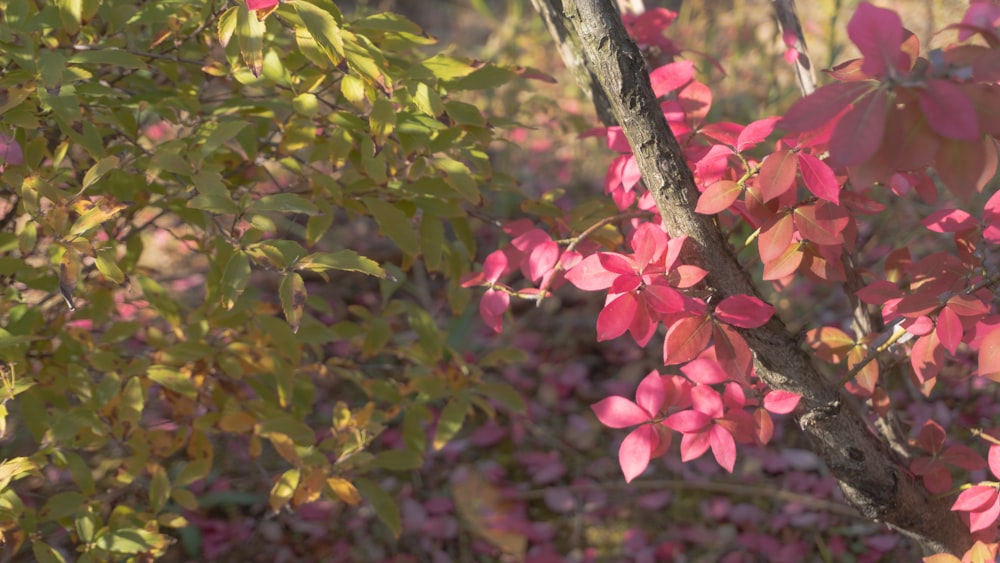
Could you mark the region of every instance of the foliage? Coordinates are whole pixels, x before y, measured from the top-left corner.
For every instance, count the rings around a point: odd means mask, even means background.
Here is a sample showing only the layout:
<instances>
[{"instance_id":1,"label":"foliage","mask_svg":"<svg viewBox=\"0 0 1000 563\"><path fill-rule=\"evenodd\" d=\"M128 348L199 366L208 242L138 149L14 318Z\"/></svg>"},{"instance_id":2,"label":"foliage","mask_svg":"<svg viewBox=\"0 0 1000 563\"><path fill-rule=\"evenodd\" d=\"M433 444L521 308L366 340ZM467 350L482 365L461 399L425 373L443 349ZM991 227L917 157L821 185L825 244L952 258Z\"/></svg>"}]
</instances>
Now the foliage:
<instances>
[{"instance_id":1,"label":"foliage","mask_svg":"<svg viewBox=\"0 0 1000 563\"><path fill-rule=\"evenodd\" d=\"M328 497L354 506L366 498L396 535L401 518L391 498L365 475L375 470L410 470L420 466L425 451L440 450L457 434L470 412L522 407L518 394L486 372L511 357L501 351L489 359L465 346L467 292L457 282L477 253L469 215L486 194L510 189L512 179L491 169L487 150L502 122L460 99L463 92L502 85L522 71L426 51L436 41L411 22L392 13L346 18L332 2L299 0L263 6L213 1L136 3L131 1L22 2L2 2L2 114L4 214L0 347L4 379L4 409L17 413L13 451L24 452L3 462L1 527L12 550L30 549L41 562L163 555L200 501L195 492L231 463L232 451L275 475L268 504L276 512ZM347 249L343 243L345 219L367 217L368 244ZM369 447L387 425L401 426L406 438L402 448ZM58 494L32 501L38 479L59 475ZM416 290L412 275L419 256L421 272L447 281ZM366 289L331 301L331 285ZM346 381L355 384L354 394L330 396L330 388ZM64 545L50 544L59 528L72 539ZM391 247L374 240L377 229L395 244ZM375 289L375 301L357 301Z\"/></svg>"}]
</instances>

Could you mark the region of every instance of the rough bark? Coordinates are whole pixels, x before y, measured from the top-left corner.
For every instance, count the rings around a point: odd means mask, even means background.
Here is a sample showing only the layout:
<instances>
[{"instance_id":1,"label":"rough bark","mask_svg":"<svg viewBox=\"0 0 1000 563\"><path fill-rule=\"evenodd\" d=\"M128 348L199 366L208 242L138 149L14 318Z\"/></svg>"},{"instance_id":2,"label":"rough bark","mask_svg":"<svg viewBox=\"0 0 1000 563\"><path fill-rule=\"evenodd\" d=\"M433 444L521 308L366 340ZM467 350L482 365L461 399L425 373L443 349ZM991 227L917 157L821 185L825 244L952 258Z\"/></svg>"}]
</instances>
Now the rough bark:
<instances>
[{"instance_id":1,"label":"rough bark","mask_svg":"<svg viewBox=\"0 0 1000 563\"><path fill-rule=\"evenodd\" d=\"M847 500L866 517L882 522L918 541L925 551L962 553L973 544L967 528L950 508L950 499L933 499L900 462L861 414L852 408L840 389L820 375L800 343L777 317L763 327L741 332L753 351L756 372L771 388L795 392L803 396L796 414L799 425L810 440L814 452L818 454L838 480ZM665 226L672 237L687 235L694 244L686 259L709 271L707 282L719 298L742 294L761 296L748 274L740 265L713 218L693 212L699 193L676 138L672 135L652 91L642 55L627 35L612 0L563 0L563 26L577 36L585 64L598 81L634 151L645 184L655 198Z\"/></svg>"}]
</instances>

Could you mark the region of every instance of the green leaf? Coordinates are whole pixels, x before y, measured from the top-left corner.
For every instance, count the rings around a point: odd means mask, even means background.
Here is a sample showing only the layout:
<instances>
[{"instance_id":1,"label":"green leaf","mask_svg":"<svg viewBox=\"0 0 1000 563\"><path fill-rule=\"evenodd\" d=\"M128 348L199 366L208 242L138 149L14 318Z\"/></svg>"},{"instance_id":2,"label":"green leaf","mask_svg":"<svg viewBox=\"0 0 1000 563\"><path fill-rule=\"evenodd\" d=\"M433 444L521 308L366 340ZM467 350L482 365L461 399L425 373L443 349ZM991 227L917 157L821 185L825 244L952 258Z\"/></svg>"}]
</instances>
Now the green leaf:
<instances>
[{"instance_id":1,"label":"green leaf","mask_svg":"<svg viewBox=\"0 0 1000 563\"><path fill-rule=\"evenodd\" d=\"M444 227L440 219L426 212L422 218L420 226L420 241L425 264L428 270L433 271L439 271L441 267L442 257L442 253L445 248L445 234Z\"/></svg>"},{"instance_id":2,"label":"green leaf","mask_svg":"<svg viewBox=\"0 0 1000 563\"><path fill-rule=\"evenodd\" d=\"M418 239L409 219L404 212L394 205L373 197L366 197L362 200L383 232L405 253L410 256L416 256L419 252Z\"/></svg>"},{"instance_id":3,"label":"green leaf","mask_svg":"<svg viewBox=\"0 0 1000 563\"><path fill-rule=\"evenodd\" d=\"M84 506L85 500L82 494L74 491L58 493L50 497L43 507L39 515L44 521L54 521L74 515Z\"/></svg>"},{"instance_id":4,"label":"green leaf","mask_svg":"<svg viewBox=\"0 0 1000 563\"><path fill-rule=\"evenodd\" d=\"M258 434L263 437L267 437L270 434L279 434L285 436L297 445L304 446L311 446L315 444L315 435L312 429L306 424L287 415L283 415L266 419L260 423Z\"/></svg>"},{"instance_id":5,"label":"green leaf","mask_svg":"<svg viewBox=\"0 0 1000 563\"><path fill-rule=\"evenodd\" d=\"M68 59L68 64L104 64L122 68L133 69L145 69L147 65L141 58L129 52L120 49L112 48L97 48L77 52Z\"/></svg>"},{"instance_id":6,"label":"green leaf","mask_svg":"<svg viewBox=\"0 0 1000 563\"><path fill-rule=\"evenodd\" d=\"M404 442L409 449L421 454L426 450L427 438L427 434L423 424L431 421L432 417L427 407L423 404L418 404L413 405L406 409L402 424L402 433Z\"/></svg>"},{"instance_id":7,"label":"green leaf","mask_svg":"<svg viewBox=\"0 0 1000 563\"><path fill-rule=\"evenodd\" d=\"M289 3L293 5L311 37L334 65L338 65L345 57L344 39L334 13L327 11L316 5L302 0L295 0Z\"/></svg>"},{"instance_id":8,"label":"green leaf","mask_svg":"<svg viewBox=\"0 0 1000 563\"><path fill-rule=\"evenodd\" d=\"M279 193L265 196L256 201L249 207L248 211L259 212L257 213L268 212L297 213L309 215L315 215L319 214L319 209L309 200L299 195L290 193Z\"/></svg>"},{"instance_id":9,"label":"green leaf","mask_svg":"<svg viewBox=\"0 0 1000 563\"><path fill-rule=\"evenodd\" d=\"M130 554L139 554L165 547L170 541L165 535L138 528L122 528L115 530L111 530L99 535L94 544L99 548L113 553Z\"/></svg>"},{"instance_id":10,"label":"green leaf","mask_svg":"<svg viewBox=\"0 0 1000 563\"><path fill-rule=\"evenodd\" d=\"M263 75L269 80L285 88L292 88L292 82L291 76L278 55L272 48L264 55L263 68Z\"/></svg>"},{"instance_id":11,"label":"green leaf","mask_svg":"<svg viewBox=\"0 0 1000 563\"><path fill-rule=\"evenodd\" d=\"M197 397L197 389L191 379L176 369L165 365L153 365L148 368L147 373L148 378L167 389L193 399Z\"/></svg>"},{"instance_id":12,"label":"green leaf","mask_svg":"<svg viewBox=\"0 0 1000 563\"><path fill-rule=\"evenodd\" d=\"M202 128L210 131L201 148L201 152L202 156L207 156L215 152L221 145L237 136L241 131L249 125L249 122L242 120L231 120L208 124Z\"/></svg>"},{"instance_id":13,"label":"green leaf","mask_svg":"<svg viewBox=\"0 0 1000 563\"><path fill-rule=\"evenodd\" d=\"M50 546L40 541L32 541L32 552L36 561L39 563L67 563L61 554Z\"/></svg>"},{"instance_id":14,"label":"green leaf","mask_svg":"<svg viewBox=\"0 0 1000 563\"><path fill-rule=\"evenodd\" d=\"M374 457L372 463L376 467L397 471L405 471L418 469L423 466L423 457L417 452L407 449L393 449L381 452Z\"/></svg>"},{"instance_id":15,"label":"green leaf","mask_svg":"<svg viewBox=\"0 0 1000 563\"><path fill-rule=\"evenodd\" d=\"M487 90L494 89L508 82L517 76L513 71L493 64L487 64L468 75L456 81L451 87L452 90Z\"/></svg>"},{"instance_id":16,"label":"green leaf","mask_svg":"<svg viewBox=\"0 0 1000 563\"><path fill-rule=\"evenodd\" d=\"M301 322L305 302L307 297L307 293L301 275L296 272L291 272L283 277L279 289L280 298L284 314L287 321L293 332L297 333Z\"/></svg>"},{"instance_id":17,"label":"green leaf","mask_svg":"<svg viewBox=\"0 0 1000 563\"><path fill-rule=\"evenodd\" d=\"M433 88L422 82L418 82L412 94L413 100L416 106L423 112L433 117L439 116L444 110L444 104L441 97Z\"/></svg>"},{"instance_id":18,"label":"green leaf","mask_svg":"<svg viewBox=\"0 0 1000 563\"><path fill-rule=\"evenodd\" d=\"M66 60L62 53L58 51L49 49L44 49L39 52L38 61L38 71L42 84L47 89L53 91L58 91L62 83L64 74L66 67Z\"/></svg>"},{"instance_id":19,"label":"green leaf","mask_svg":"<svg viewBox=\"0 0 1000 563\"><path fill-rule=\"evenodd\" d=\"M151 476L149 490L149 497L150 507L154 513L158 513L162 511L166 503L169 499L171 486L167 473L163 466L157 464L153 464L150 470Z\"/></svg>"},{"instance_id":20,"label":"green leaf","mask_svg":"<svg viewBox=\"0 0 1000 563\"><path fill-rule=\"evenodd\" d=\"M58 8L60 19L66 32L74 36L80 29L83 13L83 0L57 0L56 4Z\"/></svg>"},{"instance_id":21,"label":"green leaf","mask_svg":"<svg viewBox=\"0 0 1000 563\"><path fill-rule=\"evenodd\" d=\"M430 359L436 361L441 359L443 347L443 341L440 330L429 312L419 307L414 306L408 308L408 320L410 325L418 335L418 342Z\"/></svg>"},{"instance_id":22,"label":"green leaf","mask_svg":"<svg viewBox=\"0 0 1000 563\"><path fill-rule=\"evenodd\" d=\"M382 98L378 98L373 102L371 112L369 116L369 121L371 132L377 139L379 143L383 143L388 136L393 132L396 124L396 111L391 101Z\"/></svg>"},{"instance_id":23,"label":"green leaf","mask_svg":"<svg viewBox=\"0 0 1000 563\"><path fill-rule=\"evenodd\" d=\"M375 261L360 255L351 250L342 250L335 252L323 252L310 254L298 262L296 268L300 270L317 272L321 272L332 269L336 270L360 272L380 278L386 278L386 273Z\"/></svg>"},{"instance_id":24,"label":"green leaf","mask_svg":"<svg viewBox=\"0 0 1000 563\"><path fill-rule=\"evenodd\" d=\"M505 383L496 382L494 383L484 383L476 386L476 391L486 397L496 400L509 409L518 413L524 413L526 410L526 406L520 393L510 385Z\"/></svg>"},{"instance_id":25,"label":"green leaf","mask_svg":"<svg viewBox=\"0 0 1000 563\"><path fill-rule=\"evenodd\" d=\"M238 7L236 33L241 54L247 67L254 76L259 78L262 72L263 60L263 36L266 29L266 22L259 21L254 13L249 9L245 3L241 3Z\"/></svg>"},{"instance_id":26,"label":"green leaf","mask_svg":"<svg viewBox=\"0 0 1000 563\"><path fill-rule=\"evenodd\" d=\"M125 282L125 276L118 264L116 249L108 247L97 250L95 262L99 272L107 278L115 283L120 285Z\"/></svg>"},{"instance_id":27,"label":"green leaf","mask_svg":"<svg viewBox=\"0 0 1000 563\"><path fill-rule=\"evenodd\" d=\"M469 169L464 163L445 157L441 157L434 160L434 167L446 174L445 180L449 186L469 202L478 205L481 200L481 195L476 181L472 175Z\"/></svg>"},{"instance_id":28,"label":"green leaf","mask_svg":"<svg viewBox=\"0 0 1000 563\"><path fill-rule=\"evenodd\" d=\"M379 519L387 526L398 540L402 530L402 523L398 507L392 497L379 486L375 483L365 478L356 478L353 483L357 489L366 500L371 503Z\"/></svg>"},{"instance_id":29,"label":"green leaf","mask_svg":"<svg viewBox=\"0 0 1000 563\"><path fill-rule=\"evenodd\" d=\"M224 271L221 283L222 303L227 310L233 308L247 286L251 274L250 259L249 255L244 250L237 250L230 258Z\"/></svg>"},{"instance_id":30,"label":"green leaf","mask_svg":"<svg viewBox=\"0 0 1000 563\"><path fill-rule=\"evenodd\" d=\"M464 423L469 405L468 399L462 396L458 396L451 399L443 409L439 418L433 441L433 448L435 452L441 449L457 435Z\"/></svg>"},{"instance_id":31,"label":"green leaf","mask_svg":"<svg viewBox=\"0 0 1000 563\"><path fill-rule=\"evenodd\" d=\"M272 487L269 498L269 504L272 511L278 512L291 500L300 481L301 474L299 469L289 469L281 475Z\"/></svg>"},{"instance_id":32,"label":"green leaf","mask_svg":"<svg viewBox=\"0 0 1000 563\"><path fill-rule=\"evenodd\" d=\"M224 11L219 18L217 29L219 41L223 47L227 46L236 30L238 17L238 12L241 6L232 6Z\"/></svg>"}]
</instances>

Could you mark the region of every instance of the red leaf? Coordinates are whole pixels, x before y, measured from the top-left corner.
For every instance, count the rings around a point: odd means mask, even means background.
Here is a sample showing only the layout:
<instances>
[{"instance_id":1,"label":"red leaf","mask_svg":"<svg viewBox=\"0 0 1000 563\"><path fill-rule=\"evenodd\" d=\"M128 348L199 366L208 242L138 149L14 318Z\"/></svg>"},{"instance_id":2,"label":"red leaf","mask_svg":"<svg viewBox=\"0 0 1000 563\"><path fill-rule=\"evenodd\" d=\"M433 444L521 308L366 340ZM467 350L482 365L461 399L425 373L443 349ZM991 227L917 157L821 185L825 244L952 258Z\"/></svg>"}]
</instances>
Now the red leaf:
<instances>
[{"instance_id":1,"label":"red leaf","mask_svg":"<svg viewBox=\"0 0 1000 563\"><path fill-rule=\"evenodd\" d=\"M729 208L738 198L742 190L741 186L736 182L729 180L721 180L707 187L699 198L695 211L698 213L709 215L719 213Z\"/></svg>"},{"instance_id":2,"label":"red leaf","mask_svg":"<svg viewBox=\"0 0 1000 563\"><path fill-rule=\"evenodd\" d=\"M714 425L710 431L710 442L713 453L719 465L726 469L729 474L733 472L736 456L736 448L734 438L726 429L719 425Z\"/></svg>"},{"instance_id":3,"label":"red leaf","mask_svg":"<svg viewBox=\"0 0 1000 563\"><path fill-rule=\"evenodd\" d=\"M770 442L774 432L774 426L773 421L769 413L765 409L754 409L755 437L759 445L765 445Z\"/></svg>"},{"instance_id":4,"label":"red leaf","mask_svg":"<svg viewBox=\"0 0 1000 563\"><path fill-rule=\"evenodd\" d=\"M632 235L630 245L634 252L633 260L640 272L651 263L660 259L668 246L668 236L658 225L647 222L639 226Z\"/></svg>"},{"instance_id":5,"label":"red leaf","mask_svg":"<svg viewBox=\"0 0 1000 563\"><path fill-rule=\"evenodd\" d=\"M610 428L618 429L638 425L650 420L650 414L634 402L619 396L610 396L590 406L600 422Z\"/></svg>"},{"instance_id":6,"label":"red leaf","mask_svg":"<svg viewBox=\"0 0 1000 563\"><path fill-rule=\"evenodd\" d=\"M987 463L978 452L966 446L958 444L948 447L941 455L939 459L946 463L971 471L979 470L986 467Z\"/></svg>"},{"instance_id":7,"label":"red leaf","mask_svg":"<svg viewBox=\"0 0 1000 563\"><path fill-rule=\"evenodd\" d=\"M918 436L917 443L921 448L935 456L940 451L944 444L946 439L946 435L943 428L936 421L928 420L924 424Z\"/></svg>"},{"instance_id":8,"label":"red leaf","mask_svg":"<svg viewBox=\"0 0 1000 563\"><path fill-rule=\"evenodd\" d=\"M752 122L741 131L736 141L735 147L738 152L742 152L758 144L766 139L773 131L781 116L774 116Z\"/></svg>"},{"instance_id":9,"label":"red leaf","mask_svg":"<svg viewBox=\"0 0 1000 563\"><path fill-rule=\"evenodd\" d=\"M665 95L684 86L694 78L693 61L687 60L683 60L664 65L650 72L650 79L654 94L658 97Z\"/></svg>"},{"instance_id":10,"label":"red leaf","mask_svg":"<svg viewBox=\"0 0 1000 563\"><path fill-rule=\"evenodd\" d=\"M667 417L664 421L664 425L676 431L684 434L697 433L704 429L712 423L712 418L708 415L702 412L690 409L677 412Z\"/></svg>"},{"instance_id":11,"label":"red leaf","mask_svg":"<svg viewBox=\"0 0 1000 563\"><path fill-rule=\"evenodd\" d=\"M708 385L721 383L730 379L730 376L726 373L718 362L709 358L699 358L689 362L680 369L690 380L694 382Z\"/></svg>"},{"instance_id":12,"label":"red leaf","mask_svg":"<svg viewBox=\"0 0 1000 563\"><path fill-rule=\"evenodd\" d=\"M997 160L996 145L990 137L983 141L971 143L955 140L943 140L935 157L934 167L943 182L953 194L966 201L976 192L980 192L997 171Z\"/></svg>"},{"instance_id":13,"label":"red leaf","mask_svg":"<svg viewBox=\"0 0 1000 563\"><path fill-rule=\"evenodd\" d=\"M976 227L977 223L976 219L966 212L961 210L953 209L943 209L932 213L921 222L925 226L931 231L941 233L948 232L953 233L968 230Z\"/></svg>"},{"instance_id":14,"label":"red leaf","mask_svg":"<svg viewBox=\"0 0 1000 563\"><path fill-rule=\"evenodd\" d=\"M678 93L678 101L683 109L688 121L693 124L698 124L705 119L711 107L713 97L710 89L703 83L696 81L692 81Z\"/></svg>"},{"instance_id":15,"label":"red leaf","mask_svg":"<svg viewBox=\"0 0 1000 563\"><path fill-rule=\"evenodd\" d=\"M821 245L838 245L844 242L843 232L851 220L847 211L839 206L824 202L813 205L807 205L796 208L793 213L795 225L803 238Z\"/></svg>"},{"instance_id":16,"label":"red leaf","mask_svg":"<svg viewBox=\"0 0 1000 563\"><path fill-rule=\"evenodd\" d=\"M251 11L260 10L268 10L278 4L278 0L246 0L247 6Z\"/></svg>"},{"instance_id":17,"label":"red leaf","mask_svg":"<svg viewBox=\"0 0 1000 563\"><path fill-rule=\"evenodd\" d=\"M608 271L602 264L599 254L593 254L585 258L572 268L565 275L565 279L569 281L578 288L585 291L593 291L608 289L621 274Z\"/></svg>"},{"instance_id":18,"label":"red leaf","mask_svg":"<svg viewBox=\"0 0 1000 563\"><path fill-rule=\"evenodd\" d=\"M779 257L791 246L795 230L791 214L783 213L773 217L761 226L761 231L758 237L758 249L762 262L769 262Z\"/></svg>"},{"instance_id":19,"label":"red leaf","mask_svg":"<svg viewBox=\"0 0 1000 563\"><path fill-rule=\"evenodd\" d=\"M834 130L829 143L830 155L829 162L836 167L859 164L869 159L878 150L884 135L888 106L888 98L885 90L877 89L859 99L855 105L842 116Z\"/></svg>"},{"instance_id":20,"label":"red leaf","mask_svg":"<svg viewBox=\"0 0 1000 563\"><path fill-rule=\"evenodd\" d=\"M947 80L935 79L928 79L924 89L920 90L918 96L919 104L931 128L942 136L963 141L978 141L981 135L977 121L977 115L972 102L959 86Z\"/></svg>"},{"instance_id":21,"label":"red leaf","mask_svg":"<svg viewBox=\"0 0 1000 563\"><path fill-rule=\"evenodd\" d=\"M626 136L620 126L607 127L607 144L608 148L614 151L622 153L632 153L632 149Z\"/></svg>"},{"instance_id":22,"label":"red leaf","mask_svg":"<svg viewBox=\"0 0 1000 563\"><path fill-rule=\"evenodd\" d=\"M898 14L891 10L876 7L864 1L858 7L847 26L848 35L864 57L862 72L870 76L877 76L894 71L906 74L911 63L909 55L902 51L904 32L901 20Z\"/></svg>"},{"instance_id":23,"label":"red leaf","mask_svg":"<svg viewBox=\"0 0 1000 563\"><path fill-rule=\"evenodd\" d=\"M656 431L651 425L643 425L630 432L623 441L619 450L619 460L626 482L629 482L642 473L648 467L652 452L657 448L659 441Z\"/></svg>"},{"instance_id":24,"label":"red leaf","mask_svg":"<svg viewBox=\"0 0 1000 563\"><path fill-rule=\"evenodd\" d=\"M605 305L598 317L597 324L597 341L603 341L610 340L622 335L630 328L638 307L638 301L633 293L624 293L613 299Z\"/></svg>"},{"instance_id":25,"label":"red leaf","mask_svg":"<svg viewBox=\"0 0 1000 563\"><path fill-rule=\"evenodd\" d=\"M928 381L936 377L940 373L944 360L944 356L943 349L935 332L932 332L917 339L911 350L911 364L914 370L914 374L921 383Z\"/></svg>"},{"instance_id":26,"label":"red leaf","mask_svg":"<svg viewBox=\"0 0 1000 563\"><path fill-rule=\"evenodd\" d=\"M797 170L797 160L793 151L783 150L770 154L762 163L757 184L765 203L780 196L794 187Z\"/></svg>"},{"instance_id":27,"label":"red leaf","mask_svg":"<svg viewBox=\"0 0 1000 563\"><path fill-rule=\"evenodd\" d=\"M835 204L839 204L841 187L833 171L828 165L809 154L798 153L798 166L807 189L814 195L823 200L829 201Z\"/></svg>"},{"instance_id":28,"label":"red leaf","mask_svg":"<svg viewBox=\"0 0 1000 563\"><path fill-rule=\"evenodd\" d=\"M702 281L707 275L707 271L695 266L687 265L680 265L668 274L668 282L675 287L683 289L693 286Z\"/></svg>"},{"instance_id":29,"label":"red leaf","mask_svg":"<svg viewBox=\"0 0 1000 563\"><path fill-rule=\"evenodd\" d=\"M883 304L887 301L901 297L902 293L895 284L888 281L877 281L857 291L856 296L862 301L868 304L877 305Z\"/></svg>"},{"instance_id":30,"label":"red leaf","mask_svg":"<svg viewBox=\"0 0 1000 563\"><path fill-rule=\"evenodd\" d=\"M719 122L706 125L699 130L700 134L713 140L722 143L732 146L736 146L739 138L744 126L730 122Z\"/></svg>"},{"instance_id":31,"label":"red leaf","mask_svg":"<svg viewBox=\"0 0 1000 563\"><path fill-rule=\"evenodd\" d=\"M996 328L990 332L983 338L979 348L978 375L982 377L986 377L995 381L1000 381L1000 328Z\"/></svg>"},{"instance_id":32,"label":"red leaf","mask_svg":"<svg viewBox=\"0 0 1000 563\"><path fill-rule=\"evenodd\" d=\"M774 307L763 302L759 298L747 295L736 295L724 299L715 309L714 316L719 320L730 325L742 328L756 328L765 324L775 312Z\"/></svg>"},{"instance_id":33,"label":"red leaf","mask_svg":"<svg viewBox=\"0 0 1000 563\"><path fill-rule=\"evenodd\" d=\"M687 362L697 357L708 345L712 332L712 322L709 316L683 317L669 327L664 343L664 365L672 365Z\"/></svg>"},{"instance_id":34,"label":"red leaf","mask_svg":"<svg viewBox=\"0 0 1000 563\"><path fill-rule=\"evenodd\" d=\"M509 306L510 298L509 294L503 291L492 289L488 289L484 293L479 306L481 316L486 324L497 333L502 332L502 316Z\"/></svg>"},{"instance_id":35,"label":"red leaf","mask_svg":"<svg viewBox=\"0 0 1000 563\"><path fill-rule=\"evenodd\" d=\"M821 127L833 119L848 106L854 103L863 95L872 89L873 82L837 82L818 89L811 94L800 99L793 104L781 119L777 126L794 133L811 131Z\"/></svg>"},{"instance_id":36,"label":"red leaf","mask_svg":"<svg viewBox=\"0 0 1000 563\"><path fill-rule=\"evenodd\" d=\"M799 245L791 245L778 257L771 261L765 262L762 279L766 281L779 280L784 278L794 273L799 267L803 259L804 255Z\"/></svg>"},{"instance_id":37,"label":"red leaf","mask_svg":"<svg viewBox=\"0 0 1000 563\"><path fill-rule=\"evenodd\" d=\"M937 319L936 328L937 335L945 349L954 357L957 347L963 336L963 327L959 316L946 306L939 314Z\"/></svg>"},{"instance_id":38,"label":"red leaf","mask_svg":"<svg viewBox=\"0 0 1000 563\"><path fill-rule=\"evenodd\" d=\"M975 317L988 314L990 306L974 295L962 294L951 296L947 303L947 307L951 309L960 316Z\"/></svg>"},{"instance_id":39,"label":"red leaf","mask_svg":"<svg viewBox=\"0 0 1000 563\"><path fill-rule=\"evenodd\" d=\"M779 390L773 390L764 396L763 403L763 408L775 414L787 414L793 411L796 407L801 399L800 395L795 393Z\"/></svg>"}]
</instances>

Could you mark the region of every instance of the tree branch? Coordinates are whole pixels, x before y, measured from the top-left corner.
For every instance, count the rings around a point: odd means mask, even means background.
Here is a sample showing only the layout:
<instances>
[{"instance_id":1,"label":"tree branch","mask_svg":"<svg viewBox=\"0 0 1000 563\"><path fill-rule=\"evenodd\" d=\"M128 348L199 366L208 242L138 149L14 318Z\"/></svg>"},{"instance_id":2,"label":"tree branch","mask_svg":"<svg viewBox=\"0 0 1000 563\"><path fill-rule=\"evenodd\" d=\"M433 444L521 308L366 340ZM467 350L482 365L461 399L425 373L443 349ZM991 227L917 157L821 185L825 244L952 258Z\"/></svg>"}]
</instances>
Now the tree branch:
<instances>
[{"instance_id":1,"label":"tree branch","mask_svg":"<svg viewBox=\"0 0 1000 563\"><path fill-rule=\"evenodd\" d=\"M865 419L849 407L839 388L825 380L779 318L758 329L740 331L754 352L756 373L772 388L794 392L803 396L797 414L800 426L809 437L814 451L821 457L838 480L847 500L868 518L885 523L918 541L927 552L946 551L961 554L972 544L971 536L946 499L933 499L896 460ZM641 53L629 37L611 0L564 0L565 17L578 38L587 67L596 76L611 105L613 113L630 142L646 186L654 196L669 234L673 237L687 235L694 243L684 259L709 271L707 282L720 297L743 294L760 296L747 272L740 266L713 218L693 212L699 193L676 138L672 135L652 90Z\"/></svg>"}]
</instances>

